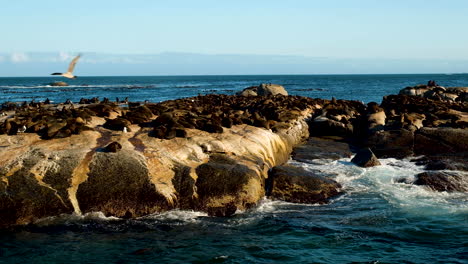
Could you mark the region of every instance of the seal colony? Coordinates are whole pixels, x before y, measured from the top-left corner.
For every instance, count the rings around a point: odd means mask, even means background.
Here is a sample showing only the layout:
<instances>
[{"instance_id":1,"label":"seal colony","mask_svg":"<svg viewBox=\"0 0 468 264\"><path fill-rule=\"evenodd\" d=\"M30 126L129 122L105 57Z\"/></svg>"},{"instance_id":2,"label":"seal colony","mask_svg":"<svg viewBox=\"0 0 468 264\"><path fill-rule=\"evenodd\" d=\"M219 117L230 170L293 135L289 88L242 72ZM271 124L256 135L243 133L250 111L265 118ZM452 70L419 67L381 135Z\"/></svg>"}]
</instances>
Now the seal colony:
<instances>
[{"instance_id":1,"label":"seal colony","mask_svg":"<svg viewBox=\"0 0 468 264\"><path fill-rule=\"evenodd\" d=\"M341 193L339 184L320 173L307 172L300 168L285 164L289 159L308 160L319 158L337 159L352 156L351 151L358 152L353 161L361 166L379 165L378 158L387 157L399 158L426 155L414 161L426 165L431 170L416 180L414 184L424 184L435 190L466 191L466 155L468 148L468 106L465 90L457 89L458 97L442 95L445 91L439 88L428 88L430 98L418 95L391 95L384 97L381 104L371 103L366 105L357 101L315 99L289 95L281 86L265 84L257 87L250 87L236 95L207 95L155 103L130 102L125 105L108 100L82 99L79 104L15 103L2 103L0 123L0 226L5 227L32 223L40 218L64 214L100 211L107 215L130 218L178 208L204 211L213 216L228 216L256 205L265 196L292 202L309 203L324 203ZM449 164L451 172L433 170ZM403 178L402 183L413 183Z\"/></svg>"}]
</instances>

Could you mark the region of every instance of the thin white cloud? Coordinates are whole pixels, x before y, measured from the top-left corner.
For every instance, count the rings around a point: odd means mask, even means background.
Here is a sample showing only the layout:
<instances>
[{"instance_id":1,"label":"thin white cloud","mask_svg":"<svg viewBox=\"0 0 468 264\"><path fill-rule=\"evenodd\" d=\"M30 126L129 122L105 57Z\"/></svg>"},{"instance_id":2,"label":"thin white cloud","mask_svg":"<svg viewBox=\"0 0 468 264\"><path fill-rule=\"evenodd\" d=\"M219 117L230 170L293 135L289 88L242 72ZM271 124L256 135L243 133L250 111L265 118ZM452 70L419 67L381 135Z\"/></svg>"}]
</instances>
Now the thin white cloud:
<instances>
[{"instance_id":1,"label":"thin white cloud","mask_svg":"<svg viewBox=\"0 0 468 264\"><path fill-rule=\"evenodd\" d=\"M15 52L10 55L10 59L13 63L17 63L28 62L30 60L27 54L26 53L16 52Z\"/></svg>"},{"instance_id":2,"label":"thin white cloud","mask_svg":"<svg viewBox=\"0 0 468 264\"><path fill-rule=\"evenodd\" d=\"M5 60L4 56L0 56L0 62L6 61Z\"/></svg>"},{"instance_id":3,"label":"thin white cloud","mask_svg":"<svg viewBox=\"0 0 468 264\"><path fill-rule=\"evenodd\" d=\"M73 56L70 54L66 52L59 52L59 56L58 60L61 61L67 61L71 60L74 56Z\"/></svg>"}]
</instances>

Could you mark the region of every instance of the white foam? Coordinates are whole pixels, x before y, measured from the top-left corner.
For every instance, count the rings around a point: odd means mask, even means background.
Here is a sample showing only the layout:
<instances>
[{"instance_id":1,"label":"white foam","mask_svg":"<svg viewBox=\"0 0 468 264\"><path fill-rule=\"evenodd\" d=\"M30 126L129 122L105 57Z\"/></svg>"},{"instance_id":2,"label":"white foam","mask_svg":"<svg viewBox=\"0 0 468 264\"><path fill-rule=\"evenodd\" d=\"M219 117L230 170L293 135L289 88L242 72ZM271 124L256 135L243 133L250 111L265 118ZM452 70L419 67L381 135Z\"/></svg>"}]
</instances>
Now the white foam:
<instances>
[{"instance_id":1,"label":"white foam","mask_svg":"<svg viewBox=\"0 0 468 264\"><path fill-rule=\"evenodd\" d=\"M301 166L308 170L320 171L342 184L344 191L349 195L356 193L375 193L397 208L403 210L416 214L435 214L458 213L464 213L468 212L468 194L455 192L451 193L434 191L424 186L418 186L411 184L414 180L416 174L423 172L423 167L415 164L406 159L401 160L391 158L387 159L379 159L382 165L368 168L361 168L350 163L350 159L343 159L335 161L322 162L311 164L292 161L292 164ZM401 179L405 179L405 183L400 183Z\"/></svg>"},{"instance_id":2,"label":"white foam","mask_svg":"<svg viewBox=\"0 0 468 264\"><path fill-rule=\"evenodd\" d=\"M61 214L61 215L42 218L33 223L39 226L46 226L50 225L63 224L76 223L89 220L100 221L113 221L120 220L120 218L112 216L107 217L101 212L90 212L83 215L74 213L70 214Z\"/></svg>"},{"instance_id":3,"label":"white foam","mask_svg":"<svg viewBox=\"0 0 468 264\"><path fill-rule=\"evenodd\" d=\"M181 210L175 209L176 210L171 210L166 212L153 214L139 218L140 219L150 219L162 221L169 220L176 220L184 222L195 222L199 220L198 218L203 217L208 217L207 213L196 211L185 210Z\"/></svg>"}]
</instances>

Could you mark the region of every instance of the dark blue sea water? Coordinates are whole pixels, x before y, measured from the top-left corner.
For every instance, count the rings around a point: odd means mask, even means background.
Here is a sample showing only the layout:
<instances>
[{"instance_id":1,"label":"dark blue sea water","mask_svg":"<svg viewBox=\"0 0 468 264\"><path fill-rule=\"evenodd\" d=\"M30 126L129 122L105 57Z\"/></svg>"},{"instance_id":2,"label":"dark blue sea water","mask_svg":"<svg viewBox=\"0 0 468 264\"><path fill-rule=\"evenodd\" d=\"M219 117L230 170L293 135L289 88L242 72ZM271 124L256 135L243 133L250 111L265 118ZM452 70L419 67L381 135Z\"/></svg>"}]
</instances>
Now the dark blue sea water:
<instances>
[{"instance_id":1,"label":"dark blue sea water","mask_svg":"<svg viewBox=\"0 0 468 264\"><path fill-rule=\"evenodd\" d=\"M366 102L374 101L379 103L384 95L399 93L399 90L408 86L419 84L426 84L428 80L436 80L441 86L468 86L468 74L458 74L450 75L435 74L431 75L275 75L219 76L162 76L120 77L80 77L76 79L68 79L57 77L0 78L0 102L10 101L14 102L31 101L43 101L47 98L56 102L63 102L68 99L76 102L83 98L98 97L102 99L106 97L114 101L117 96L120 100L126 97L131 101L143 101L147 100L155 102L210 93L232 94L245 88L263 83L273 83L283 85L291 95L297 95L329 99L333 96L338 99L358 100ZM68 83L69 87L52 87L48 84L55 81L64 81Z\"/></svg>"},{"instance_id":2,"label":"dark blue sea water","mask_svg":"<svg viewBox=\"0 0 468 264\"><path fill-rule=\"evenodd\" d=\"M130 220L107 217L98 212L85 215L65 215L41 220L34 225L9 231L0 231L0 263L468 263L468 193L433 192L420 186L398 183L402 177L410 178L424 170L407 160L382 159L382 166L362 169L351 164L349 158L337 161L319 160L312 164L289 161L308 170L321 171L342 184L345 194L325 205L312 205L294 204L264 199L257 208L241 212L230 218L215 218L199 212L177 210ZM402 88L435 79L442 86L468 86L468 75L332 75L326 76L227 76L165 77L89 77L68 81L71 87L56 88L43 85L57 79L47 78L0 78L0 89L3 101L43 100L47 98L60 102L69 99L76 101L83 97L128 97L132 101L158 101L215 92L231 94L246 87L264 82L282 84L292 94L326 98L351 99L380 102L382 95L398 92Z\"/></svg>"}]
</instances>

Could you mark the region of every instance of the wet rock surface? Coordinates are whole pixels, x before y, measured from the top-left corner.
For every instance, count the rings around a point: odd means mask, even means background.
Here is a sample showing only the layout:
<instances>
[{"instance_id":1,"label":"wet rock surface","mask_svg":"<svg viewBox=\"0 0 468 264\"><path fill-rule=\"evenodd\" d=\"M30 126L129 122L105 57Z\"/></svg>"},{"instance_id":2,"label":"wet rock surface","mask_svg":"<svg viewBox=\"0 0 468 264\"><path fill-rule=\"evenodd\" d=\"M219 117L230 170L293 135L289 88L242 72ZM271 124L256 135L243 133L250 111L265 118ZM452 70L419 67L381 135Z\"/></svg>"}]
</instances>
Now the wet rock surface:
<instances>
[{"instance_id":1,"label":"wet rock surface","mask_svg":"<svg viewBox=\"0 0 468 264\"><path fill-rule=\"evenodd\" d=\"M444 155L426 156L413 160L417 165L424 165L426 170L449 170L468 171L468 153L463 152L461 153L455 153L450 155Z\"/></svg>"},{"instance_id":2,"label":"wet rock surface","mask_svg":"<svg viewBox=\"0 0 468 264\"><path fill-rule=\"evenodd\" d=\"M271 198L297 203L318 203L322 204L327 202L329 198L339 195L341 186L333 180L317 174L311 171L307 171L302 168L290 165L276 166L270 171L266 189L267 187L267 195Z\"/></svg>"},{"instance_id":3,"label":"wet rock surface","mask_svg":"<svg viewBox=\"0 0 468 264\"><path fill-rule=\"evenodd\" d=\"M428 171L416 175L416 180L413 184L419 185L423 185L428 187L436 191L459 192L468 192L468 173L464 172L446 171Z\"/></svg>"}]
</instances>

